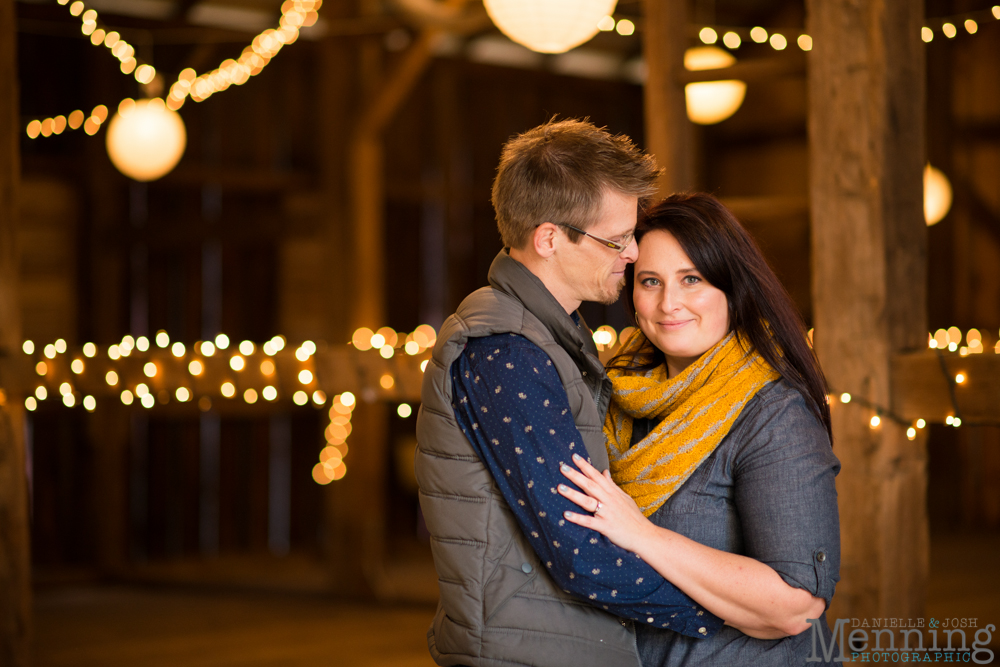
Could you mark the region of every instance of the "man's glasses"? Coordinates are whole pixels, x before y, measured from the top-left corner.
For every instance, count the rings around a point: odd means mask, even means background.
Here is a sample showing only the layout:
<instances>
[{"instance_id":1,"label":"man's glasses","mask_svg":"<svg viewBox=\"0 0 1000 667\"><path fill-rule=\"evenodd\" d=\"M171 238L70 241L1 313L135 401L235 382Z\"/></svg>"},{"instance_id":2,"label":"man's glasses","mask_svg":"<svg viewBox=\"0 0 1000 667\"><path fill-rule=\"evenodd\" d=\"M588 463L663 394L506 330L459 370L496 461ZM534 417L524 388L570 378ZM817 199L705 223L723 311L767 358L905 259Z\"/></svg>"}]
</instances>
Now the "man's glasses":
<instances>
[{"instance_id":1,"label":"man's glasses","mask_svg":"<svg viewBox=\"0 0 1000 667\"><path fill-rule=\"evenodd\" d=\"M615 250L619 253L623 253L629 246L632 242L634 236L634 232L629 232L621 236L618 242L593 235L583 230L571 225L564 223L555 223L554 224L571 229L604 245Z\"/></svg>"}]
</instances>

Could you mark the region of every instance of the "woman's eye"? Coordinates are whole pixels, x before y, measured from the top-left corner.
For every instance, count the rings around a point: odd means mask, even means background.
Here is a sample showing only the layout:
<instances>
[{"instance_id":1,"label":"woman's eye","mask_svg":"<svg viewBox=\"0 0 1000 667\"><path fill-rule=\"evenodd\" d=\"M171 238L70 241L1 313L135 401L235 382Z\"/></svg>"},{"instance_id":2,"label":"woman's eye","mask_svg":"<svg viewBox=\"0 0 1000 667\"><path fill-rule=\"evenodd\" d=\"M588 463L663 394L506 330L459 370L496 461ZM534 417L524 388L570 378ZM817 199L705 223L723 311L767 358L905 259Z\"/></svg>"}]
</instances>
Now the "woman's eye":
<instances>
[{"instance_id":1,"label":"woman's eye","mask_svg":"<svg viewBox=\"0 0 1000 667\"><path fill-rule=\"evenodd\" d=\"M654 287L659 285L659 281L654 278L646 278L641 281L641 285L648 287Z\"/></svg>"},{"instance_id":2,"label":"woman's eye","mask_svg":"<svg viewBox=\"0 0 1000 667\"><path fill-rule=\"evenodd\" d=\"M684 277L683 282L688 285L692 285L697 284L701 280L698 276L689 275Z\"/></svg>"}]
</instances>

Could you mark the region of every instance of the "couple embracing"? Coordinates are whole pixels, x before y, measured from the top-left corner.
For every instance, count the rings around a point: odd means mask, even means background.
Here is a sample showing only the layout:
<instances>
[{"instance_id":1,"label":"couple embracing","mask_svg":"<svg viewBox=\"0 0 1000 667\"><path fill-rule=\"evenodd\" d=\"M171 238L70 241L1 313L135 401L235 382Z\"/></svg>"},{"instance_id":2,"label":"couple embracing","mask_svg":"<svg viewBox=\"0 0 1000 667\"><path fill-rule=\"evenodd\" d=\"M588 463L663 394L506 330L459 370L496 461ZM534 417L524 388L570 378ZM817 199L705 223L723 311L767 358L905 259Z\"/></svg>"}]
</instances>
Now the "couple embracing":
<instances>
[{"instance_id":1,"label":"couple embracing","mask_svg":"<svg viewBox=\"0 0 1000 667\"><path fill-rule=\"evenodd\" d=\"M570 667L709 665L805 665L818 631L831 643L825 614L839 577L839 526L834 479L840 466L831 449L829 411L824 380L798 313L751 237L722 204L705 194L674 195L647 207L658 171L653 161L628 140L578 120L551 122L513 138L505 145L491 195L504 248L493 261L487 286L469 295L443 326L424 380L415 469L440 587L440 604L427 638L438 665ZM591 332L577 310L583 301L615 302L624 288L626 307L638 326L605 369L599 360Z\"/></svg>"}]
</instances>

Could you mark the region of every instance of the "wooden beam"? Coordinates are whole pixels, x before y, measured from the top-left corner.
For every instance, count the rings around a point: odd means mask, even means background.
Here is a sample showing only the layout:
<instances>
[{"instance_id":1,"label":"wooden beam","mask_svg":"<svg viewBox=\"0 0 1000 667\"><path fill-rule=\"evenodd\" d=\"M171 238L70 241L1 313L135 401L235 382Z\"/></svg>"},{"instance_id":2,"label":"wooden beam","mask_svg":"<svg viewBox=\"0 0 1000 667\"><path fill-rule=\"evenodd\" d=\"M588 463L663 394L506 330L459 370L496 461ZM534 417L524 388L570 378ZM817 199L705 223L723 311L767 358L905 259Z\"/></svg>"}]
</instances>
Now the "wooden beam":
<instances>
[{"instance_id":1,"label":"wooden beam","mask_svg":"<svg viewBox=\"0 0 1000 667\"><path fill-rule=\"evenodd\" d=\"M807 31L815 41L809 59L810 200L813 273L812 282L816 351L832 388L863 396L880 405L894 405L892 356L900 351L926 349L926 228L922 216L922 171L924 156L924 50L920 38L924 4L918 0L807 0ZM926 507L926 437L907 441L905 427L886 418L875 430L869 426L871 411L855 403L837 406L833 416L834 450L844 466L838 478L842 537L841 579L829 618L919 617L923 615L929 555Z\"/></svg>"},{"instance_id":2,"label":"wooden beam","mask_svg":"<svg viewBox=\"0 0 1000 667\"><path fill-rule=\"evenodd\" d=\"M30 664L31 612L29 524L28 515L28 493L25 462L23 395L10 388L9 365L5 364L0 369L0 387L4 387L0 402L0 664L12 667L25 667ZM19 258L16 243L18 212L18 189L20 177L19 142L21 135L17 73L15 2L1 2L0 7L0 362L20 354L21 336L20 300L18 288Z\"/></svg>"},{"instance_id":3,"label":"wooden beam","mask_svg":"<svg viewBox=\"0 0 1000 667\"><path fill-rule=\"evenodd\" d=\"M720 199L732 212L739 220L766 221L809 213L809 201L807 196L785 195L775 195L773 196L738 197L728 197Z\"/></svg>"},{"instance_id":4,"label":"wooden beam","mask_svg":"<svg viewBox=\"0 0 1000 667\"><path fill-rule=\"evenodd\" d=\"M645 128L646 151L655 156L663 172L659 182L660 197L694 187L695 167L693 128L687 116L684 86L675 76L683 69L684 53L688 43L687 0L644 0L645 32L642 40L644 57L647 67L647 77L644 90Z\"/></svg>"},{"instance_id":5,"label":"wooden beam","mask_svg":"<svg viewBox=\"0 0 1000 667\"><path fill-rule=\"evenodd\" d=\"M697 82L713 81L737 79L748 83L774 80L782 77L804 75L806 71L806 55L795 52L791 52L785 55L763 58L738 62L728 67L694 71L687 70L682 67L676 70L674 74L676 81L683 84Z\"/></svg>"}]
</instances>

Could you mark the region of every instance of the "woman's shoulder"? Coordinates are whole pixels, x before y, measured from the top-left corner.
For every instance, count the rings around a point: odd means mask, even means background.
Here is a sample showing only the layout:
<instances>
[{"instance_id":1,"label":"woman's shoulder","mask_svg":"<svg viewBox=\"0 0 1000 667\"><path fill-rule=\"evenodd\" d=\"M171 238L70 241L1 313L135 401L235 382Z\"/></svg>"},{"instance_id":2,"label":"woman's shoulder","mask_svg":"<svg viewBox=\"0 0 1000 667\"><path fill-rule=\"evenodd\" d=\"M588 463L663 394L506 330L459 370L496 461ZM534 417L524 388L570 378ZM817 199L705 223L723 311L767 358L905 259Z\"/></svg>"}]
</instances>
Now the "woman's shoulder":
<instances>
[{"instance_id":1,"label":"woman's shoulder","mask_svg":"<svg viewBox=\"0 0 1000 667\"><path fill-rule=\"evenodd\" d=\"M765 386L746 406L730 432L734 445L745 454L759 453L764 450L813 449L829 451L831 447L828 433L818 416L801 393L782 378Z\"/></svg>"}]
</instances>

